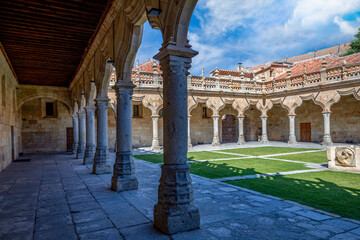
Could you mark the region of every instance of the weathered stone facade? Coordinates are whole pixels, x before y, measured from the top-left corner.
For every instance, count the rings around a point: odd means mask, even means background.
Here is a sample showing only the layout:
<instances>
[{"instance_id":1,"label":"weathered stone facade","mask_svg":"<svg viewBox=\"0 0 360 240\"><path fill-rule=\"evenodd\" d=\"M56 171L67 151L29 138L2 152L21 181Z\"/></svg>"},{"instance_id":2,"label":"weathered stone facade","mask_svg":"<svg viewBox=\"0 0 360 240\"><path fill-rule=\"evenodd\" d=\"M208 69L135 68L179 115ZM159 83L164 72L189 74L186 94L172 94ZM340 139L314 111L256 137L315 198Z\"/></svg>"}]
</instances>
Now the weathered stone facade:
<instances>
[{"instance_id":1,"label":"weathered stone facade","mask_svg":"<svg viewBox=\"0 0 360 240\"><path fill-rule=\"evenodd\" d=\"M17 110L16 104L17 106L16 88L18 85L17 80L13 72L11 67L8 62L5 52L2 50L2 46L0 44L0 172L10 164L12 160L16 159L21 151L21 129L20 116Z\"/></svg>"}]
</instances>

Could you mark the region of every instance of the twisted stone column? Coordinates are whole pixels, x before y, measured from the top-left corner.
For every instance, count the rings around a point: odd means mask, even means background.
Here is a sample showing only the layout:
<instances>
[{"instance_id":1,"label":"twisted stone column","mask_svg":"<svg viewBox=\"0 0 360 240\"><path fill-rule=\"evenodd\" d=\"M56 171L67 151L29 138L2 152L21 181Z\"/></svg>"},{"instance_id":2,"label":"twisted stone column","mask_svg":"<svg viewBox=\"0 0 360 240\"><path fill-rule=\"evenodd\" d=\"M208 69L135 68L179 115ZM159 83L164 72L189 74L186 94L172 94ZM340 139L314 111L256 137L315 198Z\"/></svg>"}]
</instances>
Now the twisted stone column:
<instances>
[{"instance_id":1,"label":"twisted stone column","mask_svg":"<svg viewBox=\"0 0 360 240\"><path fill-rule=\"evenodd\" d=\"M151 145L151 150L155 150L156 151L160 150L159 140L158 133L158 127L159 115L153 115L152 118L153 135L152 146Z\"/></svg>"},{"instance_id":2,"label":"twisted stone column","mask_svg":"<svg viewBox=\"0 0 360 240\"><path fill-rule=\"evenodd\" d=\"M239 135L237 144L239 145L243 145L245 144L244 133L244 120L245 116L238 116L239 133Z\"/></svg>"},{"instance_id":3,"label":"twisted stone column","mask_svg":"<svg viewBox=\"0 0 360 240\"><path fill-rule=\"evenodd\" d=\"M96 102L97 116L97 142L96 151L93 164L93 173L98 174L111 173L111 167L109 163L108 142L108 106L109 98L98 98L94 101Z\"/></svg>"},{"instance_id":4,"label":"twisted stone column","mask_svg":"<svg viewBox=\"0 0 360 240\"><path fill-rule=\"evenodd\" d=\"M332 143L330 127L330 113L332 112L323 112L324 122L324 135L322 145L329 146L330 146L334 143Z\"/></svg>"},{"instance_id":5,"label":"twisted stone column","mask_svg":"<svg viewBox=\"0 0 360 240\"><path fill-rule=\"evenodd\" d=\"M297 142L295 132L295 115L291 115L287 116L289 117L289 139L288 144L296 144Z\"/></svg>"},{"instance_id":6,"label":"twisted stone column","mask_svg":"<svg viewBox=\"0 0 360 240\"><path fill-rule=\"evenodd\" d=\"M192 181L190 175L190 167L187 162L187 122L187 77L192 57L198 53L188 48L181 48L170 44L161 49L160 53L154 57L159 60L162 67L164 80L163 91L163 99L164 105L163 110L164 128L164 162L161 173L160 184L158 190L158 202L154 208L154 222L155 226L165 233L170 234L199 228L200 224L200 216L198 208L194 204L193 190Z\"/></svg>"},{"instance_id":7,"label":"twisted stone column","mask_svg":"<svg viewBox=\"0 0 360 240\"><path fill-rule=\"evenodd\" d=\"M77 154L79 138L79 122L78 124L79 119L77 114L73 114L75 115L72 115L73 123L73 144L72 148L73 154Z\"/></svg>"},{"instance_id":8,"label":"twisted stone column","mask_svg":"<svg viewBox=\"0 0 360 240\"><path fill-rule=\"evenodd\" d=\"M95 106L87 106L86 108L85 106L86 116L86 143L85 150L84 159L83 163L86 165L87 164L93 164L93 160L95 155L96 146L95 137L95 110L96 110Z\"/></svg>"},{"instance_id":9,"label":"twisted stone column","mask_svg":"<svg viewBox=\"0 0 360 240\"><path fill-rule=\"evenodd\" d=\"M192 148L191 139L191 130L190 125L191 119L191 115L188 115L188 129L187 127L188 133L188 149Z\"/></svg>"},{"instance_id":10,"label":"twisted stone column","mask_svg":"<svg viewBox=\"0 0 360 240\"><path fill-rule=\"evenodd\" d=\"M138 182L135 176L135 170L133 157L132 152L132 101L133 89L135 85L131 83L118 82L115 87L117 101L116 122L117 120L116 129L116 142L117 146L116 159L114 165L113 174L111 182L111 188L115 191L133 190L138 188Z\"/></svg>"},{"instance_id":11,"label":"twisted stone column","mask_svg":"<svg viewBox=\"0 0 360 240\"><path fill-rule=\"evenodd\" d=\"M268 142L267 129L267 117L261 117L262 123L262 130L261 141L259 142L264 143L268 143L269 141Z\"/></svg>"},{"instance_id":12,"label":"twisted stone column","mask_svg":"<svg viewBox=\"0 0 360 240\"><path fill-rule=\"evenodd\" d=\"M213 139L212 146L218 146L220 145L219 136L219 115L213 115Z\"/></svg>"}]
</instances>

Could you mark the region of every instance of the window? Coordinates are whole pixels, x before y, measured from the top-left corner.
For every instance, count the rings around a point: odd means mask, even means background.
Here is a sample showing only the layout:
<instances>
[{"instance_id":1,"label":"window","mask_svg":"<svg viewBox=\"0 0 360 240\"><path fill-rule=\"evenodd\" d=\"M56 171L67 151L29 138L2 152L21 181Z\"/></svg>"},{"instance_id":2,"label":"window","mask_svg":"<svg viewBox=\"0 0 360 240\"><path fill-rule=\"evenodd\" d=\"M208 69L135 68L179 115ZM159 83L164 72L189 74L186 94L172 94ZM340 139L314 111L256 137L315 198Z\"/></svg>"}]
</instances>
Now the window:
<instances>
[{"instance_id":1,"label":"window","mask_svg":"<svg viewBox=\"0 0 360 240\"><path fill-rule=\"evenodd\" d=\"M202 109L202 117L204 118L208 118L207 109L208 108L204 107Z\"/></svg>"},{"instance_id":2,"label":"window","mask_svg":"<svg viewBox=\"0 0 360 240\"><path fill-rule=\"evenodd\" d=\"M51 101L42 99L41 101L42 103L42 116L45 118L57 118L58 113L57 112L57 101Z\"/></svg>"},{"instance_id":3,"label":"window","mask_svg":"<svg viewBox=\"0 0 360 240\"><path fill-rule=\"evenodd\" d=\"M140 117L140 105L133 105L133 117Z\"/></svg>"},{"instance_id":4,"label":"window","mask_svg":"<svg viewBox=\"0 0 360 240\"><path fill-rule=\"evenodd\" d=\"M52 102L46 102L46 114L47 118L49 116L54 116L54 103Z\"/></svg>"}]
</instances>

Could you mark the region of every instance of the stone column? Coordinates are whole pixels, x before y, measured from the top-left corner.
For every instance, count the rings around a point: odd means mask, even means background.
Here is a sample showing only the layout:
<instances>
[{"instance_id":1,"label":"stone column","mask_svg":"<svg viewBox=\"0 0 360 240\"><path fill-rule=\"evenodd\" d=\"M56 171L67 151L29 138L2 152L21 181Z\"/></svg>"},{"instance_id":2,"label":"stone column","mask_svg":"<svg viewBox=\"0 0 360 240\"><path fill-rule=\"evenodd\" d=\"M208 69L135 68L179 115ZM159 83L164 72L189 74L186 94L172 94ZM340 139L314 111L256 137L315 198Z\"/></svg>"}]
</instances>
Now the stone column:
<instances>
[{"instance_id":1,"label":"stone column","mask_svg":"<svg viewBox=\"0 0 360 240\"><path fill-rule=\"evenodd\" d=\"M239 135L237 144L239 145L243 145L245 144L244 133L244 120L245 116L238 116L238 121L239 131Z\"/></svg>"},{"instance_id":2,"label":"stone column","mask_svg":"<svg viewBox=\"0 0 360 240\"><path fill-rule=\"evenodd\" d=\"M78 121L79 119L77 114L75 113L76 114L72 115L73 123L73 150L72 148L73 154L77 154L78 145L79 139L79 125Z\"/></svg>"},{"instance_id":3,"label":"stone column","mask_svg":"<svg viewBox=\"0 0 360 240\"><path fill-rule=\"evenodd\" d=\"M213 115L213 139L212 146L218 146L220 145L219 136L219 115Z\"/></svg>"},{"instance_id":4,"label":"stone column","mask_svg":"<svg viewBox=\"0 0 360 240\"><path fill-rule=\"evenodd\" d=\"M159 60L162 67L164 81L163 90L163 99L164 105L163 109L164 117L163 115L164 123L163 127L164 133L164 162L161 173L160 184L158 190L158 202L154 208L154 223L157 228L168 234L174 234L180 232L196 229L200 227L200 216L198 208L194 206L194 201L192 181L190 175L190 167L187 162L187 122L188 111L187 105L188 101L187 94L187 77L192 57L198 53L188 48L182 48L175 46L171 43L161 49L159 54L154 57Z\"/></svg>"},{"instance_id":5,"label":"stone column","mask_svg":"<svg viewBox=\"0 0 360 240\"><path fill-rule=\"evenodd\" d=\"M289 139L288 144L296 144L297 142L295 132L295 115L291 115L287 116L289 117Z\"/></svg>"},{"instance_id":6,"label":"stone column","mask_svg":"<svg viewBox=\"0 0 360 240\"><path fill-rule=\"evenodd\" d=\"M95 106L87 106L86 108L85 106L86 116L86 143L85 150L84 159L83 163L86 165L87 164L93 164L93 160L95 155L96 146L95 137L95 110L96 110Z\"/></svg>"},{"instance_id":7,"label":"stone column","mask_svg":"<svg viewBox=\"0 0 360 240\"><path fill-rule=\"evenodd\" d=\"M191 125L190 126L191 119L191 115L188 115L188 129L187 127L188 133L188 149L192 148L191 139L191 127L190 129Z\"/></svg>"},{"instance_id":8,"label":"stone column","mask_svg":"<svg viewBox=\"0 0 360 240\"><path fill-rule=\"evenodd\" d=\"M152 118L153 135L152 146L151 145L151 150L159 151L160 149L158 133L159 132L158 127L159 115L153 115Z\"/></svg>"},{"instance_id":9,"label":"stone column","mask_svg":"<svg viewBox=\"0 0 360 240\"><path fill-rule=\"evenodd\" d=\"M269 141L268 142L267 129L267 117L261 117L262 123L262 130L261 143L268 143Z\"/></svg>"},{"instance_id":10,"label":"stone column","mask_svg":"<svg viewBox=\"0 0 360 240\"><path fill-rule=\"evenodd\" d=\"M97 116L97 143L95 155L93 165L93 173L98 174L111 173L111 167L109 163L108 142L108 106L109 98L98 98L94 101L96 102Z\"/></svg>"},{"instance_id":11,"label":"stone column","mask_svg":"<svg viewBox=\"0 0 360 240\"><path fill-rule=\"evenodd\" d=\"M332 144L332 141L330 131L330 113L332 112L323 112L324 122L324 135L322 145L329 146L333 145Z\"/></svg>"},{"instance_id":12,"label":"stone column","mask_svg":"<svg viewBox=\"0 0 360 240\"><path fill-rule=\"evenodd\" d=\"M115 191L133 190L138 188L138 182L135 176L135 170L133 157L132 152L132 99L134 84L130 83L118 82L115 87L116 95L117 99L116 136L117 149L116 156L116 161L115 159L113 174L111 182L112 183L111 188Z\"/></svg>"},{"instance_id":13,"label":"stone column","mask_svg":"<svg viewBox=\"0 0 360 240\"><path fill-rule=\"evenodd\" d=\"M79 112L78 111L79 123L79 138L77 152L76 158L81 158L81 160L84 156L85 148L86 127L85 124L86 126L85 112L83 111Z\"/></svg>"}]
</instances>

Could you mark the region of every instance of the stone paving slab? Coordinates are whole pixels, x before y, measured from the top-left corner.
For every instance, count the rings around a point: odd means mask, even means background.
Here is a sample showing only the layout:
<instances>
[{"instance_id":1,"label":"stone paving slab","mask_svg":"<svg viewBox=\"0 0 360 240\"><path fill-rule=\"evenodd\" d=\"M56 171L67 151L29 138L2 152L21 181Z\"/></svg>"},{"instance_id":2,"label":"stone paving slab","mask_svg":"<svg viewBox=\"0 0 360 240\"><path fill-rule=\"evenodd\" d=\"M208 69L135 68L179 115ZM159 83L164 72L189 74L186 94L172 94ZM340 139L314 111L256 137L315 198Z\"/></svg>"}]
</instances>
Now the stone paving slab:
<instances>
[{"instance_id":1,"label":"stone paving slab","mask_svg":"<svg viewBox=\"0 0 360 240\"><path fill-rule=\"evenodd\" d=\"M0 239L146 239L291 239L360 239L360 222L319 211L314 212L312 208L266 195L250 190L192 175L195 199L195 205L199 208L201 216L201 228L197 230L168 236L157 231L153 226L153 208L157 200L157 193L161 169L159 165L137 160L135 161L136 171L139 182L139 190L117 193L110 190L111 174L99 175L91 174L91 166L83 166L80 159L76 159L71 155L33 155L30 162L12 164L0 174ZM114 153L110 153L110 159L115 159Z\"/></svg>"}]
</instances>

